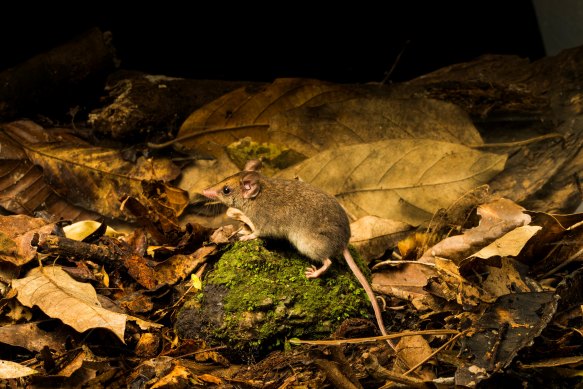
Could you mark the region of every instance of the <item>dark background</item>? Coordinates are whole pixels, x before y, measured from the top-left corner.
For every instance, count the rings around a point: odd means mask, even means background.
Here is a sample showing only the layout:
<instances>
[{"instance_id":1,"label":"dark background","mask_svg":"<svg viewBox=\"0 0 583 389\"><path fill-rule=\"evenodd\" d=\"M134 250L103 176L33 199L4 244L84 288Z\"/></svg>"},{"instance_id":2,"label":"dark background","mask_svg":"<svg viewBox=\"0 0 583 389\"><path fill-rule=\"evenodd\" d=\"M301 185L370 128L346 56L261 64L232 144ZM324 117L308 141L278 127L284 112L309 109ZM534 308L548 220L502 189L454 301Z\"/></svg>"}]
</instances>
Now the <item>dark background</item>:
<instances>
[{"instance_id":1,"label":"dark background","mask_svg":"<svg viewBox=\"0 0 583 389\"><path fill-rule=\"evenodd\" d=\"M403 54L390 78L391 81L404 81L447 65L471 60L483 54L513 54L534 60L544 56L544 50L531 0L479 1L451 2L445 1L369 2L354 2L342 5L332 3L314 2L309 5L287 2L268 2L252 10L224 3L203 7L195 1L167 1L152 5L137 3L124 9L118 4L103 2L80 2L76 5L60 6L53 4L38 5L26 2L3 11L0 23L0 70L11 67L36 54L54 47L93 26L110 31L123 68L140 70L151 73L193 78L270 81L278 77L309 77L339 82L358 82L381 81L404 47Z\"/></svg>"}]
</instances>

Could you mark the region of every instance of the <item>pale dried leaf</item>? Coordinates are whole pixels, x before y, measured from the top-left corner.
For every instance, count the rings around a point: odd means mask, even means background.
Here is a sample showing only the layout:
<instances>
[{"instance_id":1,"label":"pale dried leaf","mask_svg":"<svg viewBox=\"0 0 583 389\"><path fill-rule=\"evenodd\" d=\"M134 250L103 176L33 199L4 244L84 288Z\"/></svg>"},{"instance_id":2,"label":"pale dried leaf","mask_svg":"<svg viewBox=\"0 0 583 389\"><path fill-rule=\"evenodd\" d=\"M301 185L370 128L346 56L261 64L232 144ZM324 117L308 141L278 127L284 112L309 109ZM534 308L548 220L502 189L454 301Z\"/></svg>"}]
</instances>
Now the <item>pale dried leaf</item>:
<instances>
[{"instance_id":1,"label":"pale dried leaf","mask_svg":"<svg viewBox=\"0 0 583 389\"><path fill-rule=\"evenodd\" d=\"M502 198L478 207L477 213L481 218L478 226L465 231L462 235L458 235L446 238L429 249L426 252L418 261L425 262L432 262L434 257L441 257L453 260L458 260L471 255L494 240L515 228L528 224L531 220L530 216L524 212L524 209L510 200Z\"/></svg>"},{"instance_id":2,"label":"pale dried leaf","mask_svg":"<svg viewBox=\"0 0 583 389\"><path fill-rule=\"evenodd\" d=\"M352 144L367 143L388 139L428 139L474 146L483 144L481 137L465 111L453 104L432 99L397 99L367 96L313 107L302 107L287 111L275 116L269 121L270 126L268 131L270 142L284 145L306 156L310 157L324 150Z\"/></svg>"},{"instance_id":3,"label":"pale dried leaf","mask_svg":"<svg viewBox=\"0 0 583 389\"><path fill-rule=\"evenodd\" d=\"M378 258L384 254L387 250L393 247L413 228L408 224L392 220L384 219L374 216L366 216L350 224L351 233L350 242L358 251L363 258L370 260Z\"/></svg>"},{"instance_id":4,"label":"pale dried leaf","mask_svg":"<svg viewBox=\"0 0 583 389\"><path fill-rule=\"evenodd\" d=\"M511 256L515 257L518 256L525 245L536 233L543 228L539 226L532 226L528 225L526 226L522 226L510 231L470 257L485 258L489 258L494 256L498 256L502 257Z\"/></svg>"},{"instance_id":5,"label":"pale dried leaf","mask_svg":"<svg viewBox=\"0 0 583 389\"><path fill-rule=\"evenodd\" d=\"M371 215L396 220L415 225L430 219L432 214L441 208L446 208L463 194L487 182L505 167L506 156L482 152L461 145L427 140L390 140L371 143L346 146L325 151L291 168L282 171L278 176L285 178L293 178L297 175L303 180L331 194L335 195L351 216L355 218Z\"/></svg>"},{"instance_id":6,"label":"pale dried leaf","mask_svg":"<svg viewBox=\"0 0 583 389\"><path fill-rule=\"evenodd\" d=\"M54 266L39 268L34 268L27 274L25 278L14 280L11 285L18 293L17 298L24 305L30 307L36 305L46 314L50 317L59 319L79 332L83 332L92 328L105 328L111 330L123 343L124 337L126 315L104 309L99 302L95 290L90 284L77 282L59 267Z\"/></svg>"},{"instance_id":7,"label":"pale dried leaf","mask_svg":"<svg viewBox=\"0 0 583 389\"><path fill-rule=\"evenodd\" d=\"M39 373L35 370L21 364L15 362L4 360L0 360L0 379L14 379L29 376L35 374Z\"/></svg>"}]
</instances>

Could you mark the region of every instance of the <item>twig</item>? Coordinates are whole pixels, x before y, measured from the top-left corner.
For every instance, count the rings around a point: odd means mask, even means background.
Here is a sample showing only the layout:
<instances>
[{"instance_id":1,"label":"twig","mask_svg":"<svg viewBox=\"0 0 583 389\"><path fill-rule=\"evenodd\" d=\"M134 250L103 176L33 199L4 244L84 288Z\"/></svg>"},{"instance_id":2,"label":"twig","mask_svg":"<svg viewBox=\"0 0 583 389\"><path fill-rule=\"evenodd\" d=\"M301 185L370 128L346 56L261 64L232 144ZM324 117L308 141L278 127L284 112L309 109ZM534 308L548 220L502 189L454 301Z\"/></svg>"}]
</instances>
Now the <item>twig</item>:
<instances>
[{"instance_id":1,"label":"twig","mask_svg":"<svg viewBox=\"0 0 583 389\"><path fill-rule=\"evenodd\" d=\"M245 125L229 127L221 127L213 128L199 127L205 131L187 134L169 141L162 143L157 144L148 142L147 144L149 148L154 149L160 149L165 148L174 144L188 139L195 138L200 136L207 135L212 133L223 132L259 127L269 127L269 124L248 124L250 125Z\"/></svg>"},{"instance_id":2,"label":"twig","mask_svg":"<svg viewBox=\"0 0 583 389\"><path fill-rule=\"evenodd\" d=\"M461 336L467 332L460 332L453 337L443 345L436 350L432 353L426 358L422 361L417 364L404 373L405 376L412 372L416 369L422 365L438 353Z\"/></svg>"},{"instance_id":3,"label":"twig","mask_svg":"<svg viewBox=\"0 0 583 389\"><path fill-rule=\"evenodd\" d=\"M292 344L304 344L326 346L337 346L345 344L357 344L370 342L374 342L382 340L401 338L406 336L425 335L456 335L460 332L456 330L439 329L434 330L410 331L387 335L371 337L346 339L330 340L309 340L291 339L288 341Z\"/></svg>"}]
</instances>

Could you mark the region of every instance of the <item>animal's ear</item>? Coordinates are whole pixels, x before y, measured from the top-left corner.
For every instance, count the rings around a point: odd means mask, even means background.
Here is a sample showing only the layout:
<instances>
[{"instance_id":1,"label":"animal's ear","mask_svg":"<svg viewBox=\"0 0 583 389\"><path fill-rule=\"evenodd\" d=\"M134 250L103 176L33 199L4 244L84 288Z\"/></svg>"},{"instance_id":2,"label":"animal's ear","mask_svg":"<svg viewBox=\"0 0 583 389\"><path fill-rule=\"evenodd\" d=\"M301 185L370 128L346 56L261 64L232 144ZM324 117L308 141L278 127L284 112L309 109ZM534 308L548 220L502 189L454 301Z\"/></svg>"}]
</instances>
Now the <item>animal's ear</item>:
<instances>
[{"instance_id":1,"label":"animal's ear","mask_svg":"<svg viewBox=\"0 0 583 389\"><path fill-rule=\"evenodd\" d=\"M242 197L246 199L255 198L260 192L261 188L259 180L259 175L255 173L245 174L241 179L241 187Z\"/></svg>"},{"instance_id":2,"label":"animal's ear","mask_svg":"<svg viewBox=\"0 0 583 389\"><path fill-rule=\"evenodd\" d=\"M261 170L262 166L262 164L261 160L249 160L246 164L243 170L246 171L257 171Z\"/></svg>"}]
</instances>

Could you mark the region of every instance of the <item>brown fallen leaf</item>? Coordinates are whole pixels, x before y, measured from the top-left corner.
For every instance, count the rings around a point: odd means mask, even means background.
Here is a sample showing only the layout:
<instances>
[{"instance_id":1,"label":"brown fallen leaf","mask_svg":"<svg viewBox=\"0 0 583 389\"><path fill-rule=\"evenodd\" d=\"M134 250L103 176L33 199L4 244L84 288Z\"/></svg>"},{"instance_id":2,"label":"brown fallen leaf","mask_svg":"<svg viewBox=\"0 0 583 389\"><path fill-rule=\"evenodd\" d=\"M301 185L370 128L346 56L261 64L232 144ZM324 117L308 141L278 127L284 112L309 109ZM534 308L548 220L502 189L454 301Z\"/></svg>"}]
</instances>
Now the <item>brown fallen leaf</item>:
<instances>
[{"instance_id":1,"label":"brown fallen leaf","mask_svg":"<svg viewBox=\"0 0 583 389\"><path fill-rule=\"evenodd\" d=\"M84 219L96 219L98 215L68 203L57 195L43 179L42 169L32 164L29 160L23 148L17 141L23 139L30 142L45 141L51 136L45 129L28 120L23 120L0 125L0 206L13 213L31 215L35 212L43 211L55 216L59 219L77 220Z\"/></svg>"},{"instance_id":2,"label":"brown fallen leaf","mask_svg":"<svg viewBox=\"0 0 583 389\"><path fill-rule=\"evenodd\" d=\"M499 297L507 294L525 292L534 292L535 290L529 286L524 278L520 273L517 267L517 262L511 258L501 258L500 262L500 266L486 266L485 270L487 277L481 284L482 289L491 296Z\"/></svg>"},{"instance_id":3,"label":"brown fallen leaf","mask_svg":"<svg viewBox=\"0 0 583 389\"><path fill-rule=\"evenodd\" d=\"M26 145L25 150L32 162L43 168L43 173L45 178L56 192L74 204L106 216L117 218L129 217L120 210L119 199L124 195L132 195L138 198L143 191L142 186L142 181L168 181L174 179L180 174L180 170L168 159L155 159L140 157L134 164L125 160L120 150L89 146L79 146L62 143L34 144Z\"/></svg>"},{"instance_id":4,"label":"brown fallen leaf","mask_svg":"<svg viewBox=\"0 0 583 389\"><path fill-rule=\"evenodd\" d=\"M429 359L433 351L426 339L420 335L403 337L398 343L396 348L399 355L407 364L407 366L412 367ZM430 381L435 379L435 374L428 368L419 368L415 370L418 377L426 381ZM408 370L398 365L398 361L396 361L395 371L400 372L404 372Z\"/></svg>"},{"instance_id":5,"label":"brown fallen leaf","mask_svg":"<svg viewBox=\"0 0 583 389\"><path fill-rule=\"evenodd\" d=\"M59 326L52 331L45 330L42 322L34 322L30 323L7 325L0 328L0 342L8 345L20 347L31 351L40 352L46 346L59 353L65 352L65 344L68 337L71 337L72 333L67 327ZM51 323L45 326L51 328Z\"/></svg>"},{"instance_id":6,"label":"brown fallen leaf","mask_svg":"<svg viewBox=\"0 0 583 389\"><path fill-rule=\"evenodd\" d=\"M298 176L303 180L329 193L335 195L351 216L355 218L371 215L404 222L415 226L429 219L438 209L447 207L463 194L488 181L504 168L506 156L477 151L461 145L427 140L388 140L373 143L353 145L325 151L297 165L283 171L276 176L291 179Z\"/></svg>"},{"instance_id":7,"label":"brown fallen leaf","mask_svg":"<svg viewBox=\"0 0 583 389\"><path fill-rule=\"evenodd\" d=\"M32 241L38 236L49 235L55 228L55 224L46 222L46 220L23 215L12 215L8 216L0 216L0 260L9 262L20 267L32 260L36 255L37 249L32 245Z\"/></svg>"},{"instance_id":8,"label":"brown fallen leaf","mask_svg":"<svg viewBox=\"0 0 583 389\"><path fill-rule=\"evenodd\" d=\"M35 268L28 272L25 278L12 280L12 287L18 292L17 299L24 305L28 307L38 306L42 311L50 317L59 319L79 332L83 332L92 328L105 328L111 330L123 343L126 319L126 315L104 309L99 302L95 290L90 284L77 282L58 266Z\"/></svg>"},{"instance_id":9,"label":"brown fallen leaf","mask_svg":"<svg viewBox=\"0 0 583 389\"><path fill-rule=\"evenodd\" d=\"M386 139L428 139L474 146L484 144L477 130L466 113L454 104L428 99L398 99L383 97L362 96L345 101L329 103L318 106L301 107L283 112L269 119L269 142L284 145L303 155L310 157L326 149L360 143L369 143Z\"/></svg>"},{"instance_id":10,"label":"brown fallen leaf","mask_svg":"<svg viewBox=\"0 0 583 389\"><path fill-rule=\"evenodd\" d=\"M390 271L374 272L371 278L371 286L375 291L409 301L419 310L425 310L432 306L433 303L431 295L425 289L428 279L437 275L433 265L411 261L407 263L403 263L396 269Z\"/></svg>"},{"instance_id":11,"label":"brown fallen leaf","mask_svg":"<svg viewBox=\"0 0 583 389\"><path fill-rule=\"evenodd\" d=\"M277 79L272 84L253 88L241 88L227 94L195 111L184 122L177 135L181 148L196 149L213 154L217 147L223 147L246 136L251 136L255 141L264 142L268 140L266 131L269 124L269 118L278 113L301 106L315 106L328 102L341 101L356 94L341 85L306 79Z\"/></svg>"},{"instance_id":12,"label":"brown fallen leaf","mask_svg":"<svg viewBox=\"0 0 583 389\"><path fill-rule=\"evenodd\" d=\"M474 330L466 336L460 357L463 359L463 363L456 372L456 385L467 386L474 386L494 373L507 367L521 350L531 345L536 337L544 330L556 311L558 298L551 293L545 292L543 293L516 293L503 296L497 299L495 303L490 305L473 325Z\"/></svg>"},{"instance_id":13,"label":"brown fallen leaf","mask_svg":"<svg viewBox=\"0 0 583 389\"><path fill-rule=\"evenodd\" d=\"M495 297L481 290L480 286L467 281L460 273L458 265L453 261L441 258L435 258L435 269L439 277L434 277L428 280L428 284L426 288L430 293L449 301L454 301L463 307L477 307L482 301L487 302L493 302Z\"/></svg>"},{"instance_id":14,"label":"brown fallen leaf","mask_svg":"<svg viewBox=\"0 0 583 389\"><path fill-rule=\"evenodd\" d=\"M396 244L408 234L412 227L405 223L381 218L374 216L365 216L350 224L351 233L350 242L358 251L363 258L369 261L381 257L387 250L396 246Z\"/></svg>"}]
</instances>

